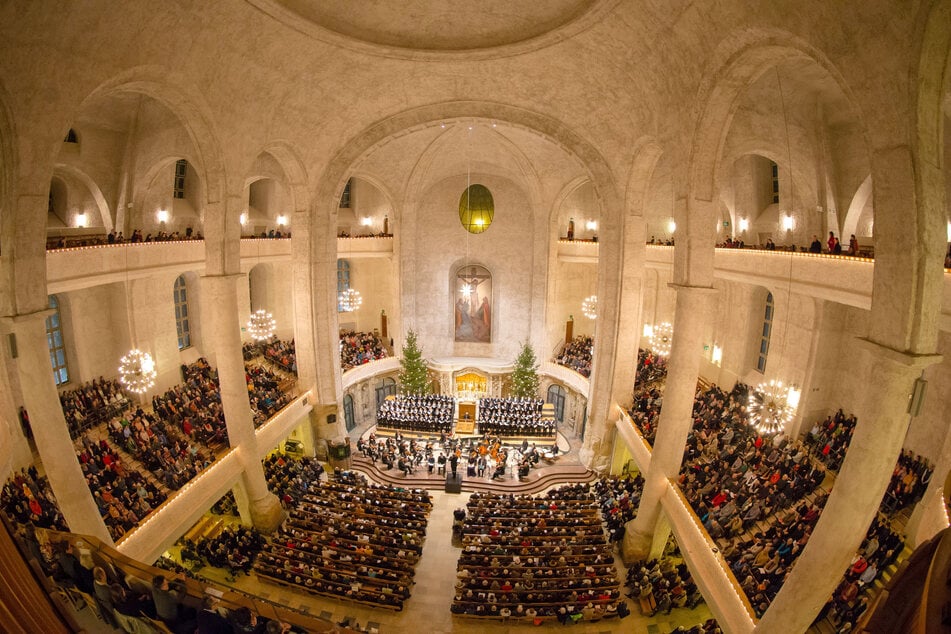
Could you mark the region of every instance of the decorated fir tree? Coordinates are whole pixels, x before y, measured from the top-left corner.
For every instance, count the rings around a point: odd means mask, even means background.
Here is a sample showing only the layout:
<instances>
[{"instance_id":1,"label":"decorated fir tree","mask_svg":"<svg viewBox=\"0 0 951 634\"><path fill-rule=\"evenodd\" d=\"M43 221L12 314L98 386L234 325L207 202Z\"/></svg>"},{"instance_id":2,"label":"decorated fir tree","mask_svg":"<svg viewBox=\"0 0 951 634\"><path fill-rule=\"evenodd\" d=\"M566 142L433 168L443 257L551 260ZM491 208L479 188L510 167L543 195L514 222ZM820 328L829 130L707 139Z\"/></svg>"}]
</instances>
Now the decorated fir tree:
<instances>
[{"instance_id":1,"label":"decorated fir tree","mask_svg":"<svg viewBox=\"0 0 951 634\"><path fill-rule=\"evenodd\" d=\"M515 367L511 376L512 386L512 393L514 397L538 398L539 380L537 373L538 366L536 360L535 354L532 348L528 343L524 343L522 348L515 362Z\"/></svg>"},{"instance_id":2,"label":"decorated fir tree","mask_svg":"<svg viewBox=\"0 0 951 634\"><path fill-rule=\"evenodd\" d=\"M428 394L430 390L427 365L426 361L422 357L422 353L418 345L416 332L410 330L407 334L402 350L401 362L402 370L398 376L402 394L413 395L419 395Z\"/></svg>"}]
</instances>

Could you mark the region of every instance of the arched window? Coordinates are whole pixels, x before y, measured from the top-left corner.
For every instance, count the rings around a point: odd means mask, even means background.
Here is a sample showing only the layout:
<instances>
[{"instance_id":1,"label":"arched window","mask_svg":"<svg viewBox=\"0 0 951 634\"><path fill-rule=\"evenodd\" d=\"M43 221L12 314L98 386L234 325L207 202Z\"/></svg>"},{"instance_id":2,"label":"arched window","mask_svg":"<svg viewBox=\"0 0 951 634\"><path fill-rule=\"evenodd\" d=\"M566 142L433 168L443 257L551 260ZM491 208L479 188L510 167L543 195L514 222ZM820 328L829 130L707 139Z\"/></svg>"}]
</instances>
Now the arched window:
<instances>
[{"instance_id":1,"label":"arched window","mask_svg":"<svg viewBox=\"0 0 951 634\"><path fill-rule=\"evenodd\" d=\"M55 295L49 295L49 306L54 312L46 319L46 331L50 356L56 386L66 384L69 380L64 341L58 300Z\"/></svg>"},{"instance_id":2,"label":"arched window","mask_svg":"<svg viewBox=\"0 0 951 634\"><path fill-rule=\"evenodd\" d=\"M64 140L65 143L75 144L79 144L78 136L74 129L70 128L68 131Z\"/></svg>"},{"instance_id":3,"label":"arched window","mask_svg":"<svg viewBox=\"0 0 951 634\"><path fill-rule=\"evenodd\" d=\"M187 293L185 279L183 275L177 278L174 285L174 300L176 323L178 339L178 348L182 350L191 346Z\"/></svg>"},{"instance_id":4,"label":"arched window","mask_svg":"<svg viewBox=\"0 0 951 634\"><path fill-rule=\"evenodd\" d=\"M391 378L384 378L380 384L375 390L377 411L379 410L387 396L392 395L396 395L397 391L397 387L395 381Z\"/></svg>"},{"instance_id":5,"label":"arched window","mask_svg":"<svg viewBox=\"0 0 951 634\"><path fill-rule=\"evenodd\" d=\"M350 264L348 260L342 259L338 259L337 264L337 283L338 305L338 312L346 312L343 307L339 299L342 293L350 288Z\"/></svg>"},{"instance_id":6,"label":"arched window","mask_svg":"<svg viewBox=\"0 0 951 634\"><path fill-rule=\"evenodd\" d=\"M555 410L555 418L559 423L564 421L564 413L566 397L566 391L561 385L551 385L548 390L547 395L547 402L553 405Z\"/></svg>"},{"instance_id":7,"label":"arched window","mask_svg":"<svg viewBox=\"0 0 951 634\"><path fill-rule=\"evenodd\" d=\"M351 208L352 200L352 183L353 179L351 177L347 182L341 196L339 203L339 208Z\"/></svg>"},{"instance_id":8,"label":"arched window","mask_svg":"<svg viewBox=\"0 0 951 634\"><path fill-rule=\"evenodd\" d=\"M762 373L766 372L765 371L769 348L774 311L774 303L772 294L768 293L766 299L765 312L758 358L757 370Z\"/></svg>"},{"instance_id":9,"label":"arched window","mask_svg":"<svg viewBox=\"0 0 951 634\"><path fill-rule=\"evenodd\" d=\"M343 400L343 406L346 430L349 432L353 430L356 426L354 414L354 405L352 395L346 394Z\"/></svg>"},{"instance_id":10,"label":"arched window","mask_svg":"<svg viewBox=\"0 0 951 634\"><path fill-rule=\"evenodd\" d=\"M176 161L173 188L173 197L177 199L185 199L186 179L186 175L188 168L188 163L186 159L181 159Z\"/></svg>"}]
</instances>

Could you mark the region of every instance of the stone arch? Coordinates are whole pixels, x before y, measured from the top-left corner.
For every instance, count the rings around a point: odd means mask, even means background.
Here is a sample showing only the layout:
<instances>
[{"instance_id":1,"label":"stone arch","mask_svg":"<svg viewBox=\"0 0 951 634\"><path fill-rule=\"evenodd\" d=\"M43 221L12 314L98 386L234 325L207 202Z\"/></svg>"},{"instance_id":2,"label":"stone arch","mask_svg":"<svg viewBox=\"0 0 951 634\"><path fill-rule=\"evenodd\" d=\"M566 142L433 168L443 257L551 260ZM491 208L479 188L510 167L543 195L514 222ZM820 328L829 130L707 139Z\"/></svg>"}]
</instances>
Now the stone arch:
<instances>
[{"instance_id":1,"label":"stone arch","mask_svg":"<svg viewBox=\"0 0 951 634\"><path fill-rule=\"evenodd\" d=\"M95 202L101 218L104 228L107 233L113 230L114 224L108 205L98 185L88 174L76 167L67 164L57 163L54 168L54 175L58 172L67 174L75 178L81 182L87 187Z\"/></svg>"},{"instance_id":2,"label":"stone arch","mask_svg":"<svg viewBox=\"0 0 951 634\"><path fill-rule=\"evenodd\" d=\"M714 202L725 143L741 98L748 86L770 68L789 59L804 59L817 66L837 85L856 114L866 152L869 148L865 116L851 88L839 71L824 53L794 34L776 29L747 29L726 35L712 56L695 102L703 105L689 145L687 188L686 240L678 238L675 272L675 276L688 283L710 286L713 253L712 228L717 211Z\"/></svg>"},{"instance_id":3,"label":"stone arch","mask_svg":"<svg viewBox=\"0 0 951 634\"><path fill-rule=\"evenodd\" d=\"M288 141L273 141L263 147L256 156L266 153L273 157L284 171L288 186L293 202L292 207L295 212L306 209L309 203L309 192L307 186L307 170L296 149Z\"/></svg>"},{"instance_id":4,"label":"stone arch","mask_svg":"<svg viewBox=\"0 0 951 634\"><path fill-rule=\"evenodd\" d=\"M226 228L228 224L222 209L227 189L226 176L219 137L214 127L211 110L198 90L190 88L191 83L169 74L167 68L149 65L135 67L122 72L105 81L87 95L80 105L80 110L96 100L115 94L128 93L142 94L156 100L176 116L189 136L196 153L195 160L190 162L199 175L203 188L201 192L201 210L196 210L201 218L206 250L206 270L210 275L239 270L239 257L237 245L230 249L225 246L229 234ZM235 215L233 235L239 235L238 219Z\"/></svg>"},{"instance_id":5,"label":"stone arch","mask_svg":"<svg viewBox=\"0 0 951 634\"><path fill-rule=\"evenodd\" d=\"M147 216L145 205L149 198L154 195L153 186L161 171L182 158L188 163L188 167L199 174L198 199L203 200L207 191L207 184L203 179L201 172L195 168L197 164L192 155L181 153L169 153L157 158L146 171L139 186L135 188L133 199L133 210L135 214L128 218L132 225L130 229L140 228L145 229L147 224L146 220ZM205 204L204 208L195 209L194 211L202 225L202 232L207 217ZM171 192L170 182L166 184Z\"/></svg>"},{"instance_id":6,"label":"stone arch","mask_svg":"<svg viewBox=\"0 0 951 634\"><path fill-rule=\"evenodd\" d=\"M853 196L849 206L841 233L842 236L848 236L855 233L863 210L872 195L872 178L870 173L861 184Z\"/></svg>"}]
</instances>

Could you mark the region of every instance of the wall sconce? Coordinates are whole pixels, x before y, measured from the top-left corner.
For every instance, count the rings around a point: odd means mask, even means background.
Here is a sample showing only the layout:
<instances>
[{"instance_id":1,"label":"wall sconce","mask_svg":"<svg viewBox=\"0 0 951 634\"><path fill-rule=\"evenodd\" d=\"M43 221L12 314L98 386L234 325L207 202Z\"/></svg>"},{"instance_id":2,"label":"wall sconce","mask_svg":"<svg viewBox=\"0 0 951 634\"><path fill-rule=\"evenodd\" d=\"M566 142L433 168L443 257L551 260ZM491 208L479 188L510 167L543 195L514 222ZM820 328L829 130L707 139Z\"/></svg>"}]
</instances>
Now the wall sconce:
<instances>
[{"instance_id":1,"label":"wall sconce","mask_svg":"<svg viewBox=\"0 0 951 634\"><path fill-rule=\"evenodd\" d=\"M669 233L672 234L676 231L677 226L675 221L673 220L675 219L670 219L667 224L667 228Z\"/></svg>"},{"instance_id":2,"label":"wall sconce","mask_svg":"<svg viewBox=\"0 0 951 634\"><path fill-rule=\"evenodd\" d=\"M87 225L87 216L85 212L83 212L76 215L75 220L76 227L81 228L85 228Z\"/></svg>"},{"instance_id":3,"label":"wall sconce","mask_svg":"<svg viewBox=\"0 0 951 634\"><path fill-rule=\"evenodd\" d=\"M288 221L286 216L282 214L281 214L276 217L276 222L278 226L283 226L287 225Z\"/></svg>"},{"instance_id":4,"label":"wall sconce","mask_svg":"<svg viewBox=\"0 0 951 634\"><path fill-rule=\"evenodd\" d=\"M746 232L749 228L749 220L745 218L740 218L738 222L738 227L740 232Z\"/></svg>"},{"instance_id":5,"label":"wall sconce","mask_svg":"<svg viewBox=\"0 0 951 634\"><path fill-rule=\"evenodd\" d=\"M650 324L644 324L643 329L643 336L646 337L652 337L653 335L653 326Z\"/></svg>"},{"instance_id":6,"label":"wall sconce","mask_svg":"<svg viewBox=\"0 0 951 634\"><path fill-rule=\"evenodd\" d=\"M789 215L785 215L782 219L782 228L787 231L793 230L794 226L794 218Z\"/></svg>"},{"instance_id":7,"label":"wall sconce","mask_svg":"<svg viewBox=\"0 0 951 634\"><path fill-rule=\"evenodd\" d=\"M372 219L368 216L366 217L361 218L360 224L365 227L368 227L372 225Z\"/></svg>"},{"instance_id":8,"label":"wall sconce","mask_svg":"<svg viewBox=\"0 0 951 634\"><path fill-rule=\"evenodd\" d=\"M169 218L169 212L166 210L159 210L156 215L157 221L160 223L164 223L168 222Z\"/></svg>"},{"instance_id":9,"label":"wall sconce","mask_svg":"<svg viewBox=\"0 0 951 634\"><path fill-rule=\"evenodd\" d=\"M590 220L586 222L586 229L589 231L596 231L598 226L598 225L597 221L591 220Z\"/></svg>"},{"instance_id":10,"label":"wall sconce","mask_svg":"<svg viewBox=\"0 0 951 634\"><path fill-rule=\"evenodd\" d=\"M787 404L794 412L798 407L801 396L801 390L796 386L791 386L788 390L787 400Z\"/></svg>"},{"instance_id":11,"label":"wall sconce","mask_svg":"<svg viewBox=\"0 0 951 634\"><path fill-rule=\"evenodd\" d=\"M239 217L239 221L242 226L246 225L248 221L248 216L247 212L242 212Z\"/></svg>"},{"instance_id":12,"label":"wall sconce","mask_svg":"<svg viewBox=\"0 0 951 634\"><path fill-rule=\"evenodd\" d=\"M711 361L718 366L720 366L722 361L722 348L716 344L714 344L712 350Z\"/></svg>"}]
</instances>

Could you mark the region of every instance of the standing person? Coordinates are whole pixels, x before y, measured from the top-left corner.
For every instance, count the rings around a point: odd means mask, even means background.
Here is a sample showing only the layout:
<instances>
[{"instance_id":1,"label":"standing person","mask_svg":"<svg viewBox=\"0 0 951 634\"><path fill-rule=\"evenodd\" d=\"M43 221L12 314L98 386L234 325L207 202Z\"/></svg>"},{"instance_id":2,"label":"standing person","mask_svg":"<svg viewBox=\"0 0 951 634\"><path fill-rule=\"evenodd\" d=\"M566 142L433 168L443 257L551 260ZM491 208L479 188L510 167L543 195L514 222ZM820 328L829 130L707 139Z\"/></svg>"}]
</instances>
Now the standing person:
<instances>
[{"instance_id":1,"label":"standing person","mask_svg":"<svg viewBox=\"0 0 951 634\"><path fill-rule=\"evenodd\" d=\"M855 234L851 234L849 245L849 255L855 256L858 255L859 248L859 244Z\"/></svg>"},{"instance_id":2,"label":"standing person","mask_svg":"<svg viewBox=\"0 0 951 634\"><path fill-rule=\"evenodd\" d=\"M457 476L457 470L459 459L457 455L454 452L449 459L450 466L453 478L455 479Z\"/></svg>"},{"instance_id":3,"label":"standing person","mask_svg":"<svg viewBox=\"0 0 951 634\"><path fill-rule=\"evenodd\" d=\"M833 231L829 231L829 237L827 241L828 250L830 254L835 253L838 245L838 240L835 236Z\"/></svg>"}]
</instances>

